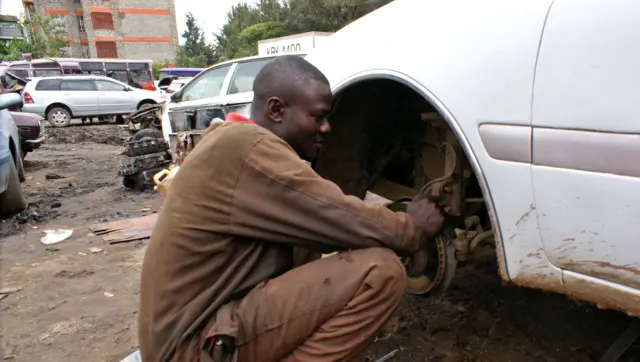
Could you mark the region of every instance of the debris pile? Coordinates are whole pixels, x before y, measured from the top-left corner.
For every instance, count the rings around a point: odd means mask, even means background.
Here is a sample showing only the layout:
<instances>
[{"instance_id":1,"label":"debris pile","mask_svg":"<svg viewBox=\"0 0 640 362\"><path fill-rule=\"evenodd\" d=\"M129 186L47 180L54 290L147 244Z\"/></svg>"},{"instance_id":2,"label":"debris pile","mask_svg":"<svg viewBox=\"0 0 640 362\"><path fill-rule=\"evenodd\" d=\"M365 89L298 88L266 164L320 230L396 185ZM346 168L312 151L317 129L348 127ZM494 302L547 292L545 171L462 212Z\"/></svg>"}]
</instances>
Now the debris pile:
<instances>
[{"instance_id":1,"label":"debris pile","mask_svg":"<svg viewBox=\"0 0 640 362\"><path fill-rule=\"evenodd\" d=\"M95 126L90 126L52 127L48 127L47 132L47 144L73 144L91 142L101 144L115 145L120 146L131 136L126 126L120 126L114 127L97 125Z\"/></svg>"}]
</instances>

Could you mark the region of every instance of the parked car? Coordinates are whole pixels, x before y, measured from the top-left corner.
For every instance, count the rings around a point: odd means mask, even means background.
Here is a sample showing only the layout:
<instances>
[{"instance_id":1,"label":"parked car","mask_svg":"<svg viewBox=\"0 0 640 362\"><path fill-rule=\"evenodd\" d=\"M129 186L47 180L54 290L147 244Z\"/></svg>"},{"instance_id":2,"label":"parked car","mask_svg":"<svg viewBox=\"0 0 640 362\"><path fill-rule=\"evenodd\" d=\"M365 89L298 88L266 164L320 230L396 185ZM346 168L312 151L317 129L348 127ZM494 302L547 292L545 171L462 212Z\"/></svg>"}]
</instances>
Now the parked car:
<instances>
[{"instance_id":1,"label":"parked car","mask_svg":"<svg viewBox=\"0 0 640 362\"><path fill-rule=\"evenodd\" d=\"M41 144L45 142L45 120L41 115L24 112L10 112L15 123L18 128L23 160L25 155L39 148Z\"/></svg>"},{"instance_id":2,"label":"parked car","mask_svg":"<svg viewBox=\"0 0 640 362\"><path fill-rule=\"evenodd\" d=\"M165 92L170 94L176 92L194 78L192 77L176 77L169 82L169 84L160 88Z\"/></svg>"},{"instance_id":3,"label":"parked car","mask_svg":"<svg viewBox=\"0 0 640 362\"><path fill-rule=\"evenodd\" d=\"M135 88L111 78L100 76L56 76L50 77L32 78L26 85L23 92L23 111L44 116L53 126L60 127L68 126L72 118L77 117L110 116L125 115L135 111L146 105L151 105L161 102L164 98L159 92L140 89Z\"/></svg>"},{"instance_id":4,"label":"parked car","mask_svg":"<svg viewBox=\"0 0 640 362\"><path fill-rule=\"evenodd\" d=\"M344 27L305 58L326 74L334 94L334 108L330 117L332 132L326 139L323 155L311 166L322 176L336 183L346 193L363 198L370 192L393 202L387 207L396 212L406 210L407 202L419 194L435 200L447 218L442 233L424 243L425 249L402 259L407 269L407 293L433 295L446 291L459 267L496 259L501 278L517 285L559 293L640 317L640 244L635 240L640 230L640 166L632 158L640 152L640 124L635 104L640 98L640 2L633 0L484 0L396 0ZM184 100L190 89L199 90L196 78L178 97L171 124L176 130L193 126L178 112L201 112L215 102ZM199 75L216 79L223 93L229 70L220 70L225 82L212 69Z\"/></svg>"},{"instance_id":5,"label":"parked car","mask_svg":"<svg viewBox=\"0 0 640 362\"><path fill-rule=\"evenodd\" d=\"M165 141L171 143L173 148L176 142L176 133L193 130L206 128L211 120L218 115L224 117L223 113L236 112L248 115L249 111L249 106L253 98L252 86L256 75L268 61L272 60L275 56L255 56L224 62L213 66L203 71L171 95L171 101L164 110L162 118L162 128ZM220 107L224 108L224 112L220 114ZM173 140L169 139L173 133Z\"/></svg>"},{"instance_id":6,"label":"parked car","mask_svg":"<svg viewBox=\"0 0 640 362\"><path fill-rule=\"evenodd\" d=\"M312 51L306 58L328 77L336 99L331 121L332 135L327 140L322 157L313 166L319 174L336 182L346 193L364 197L368 190L390 200L422 193L438 201L447 216L447 228L429 244L439 246L408 259L409 291L417 294L445 289L455 266L497 256L501 278L519 285L560 293L640 317L640 245L636 240L640 229L640 169L633 159L640 151L640 123L636 106L640 97L640 2L633 0L485 0L397 0L357 20L331 36L320 51Z\"/></svg>"},{"instance_id":7,"label":"parked car","mask_svg":"<svg viewBox=\"0 0 640 362\"><path fill-rule=\"evenodd\" d=\"M21 191L20 181L24 181L24 171L21 156L21 152L18 130L8 109L14 107L22 102L20 95L14 93L0 94L0 216L6 216L11 213L23 210L27 206Z\"/></svg>"}]
</instances>

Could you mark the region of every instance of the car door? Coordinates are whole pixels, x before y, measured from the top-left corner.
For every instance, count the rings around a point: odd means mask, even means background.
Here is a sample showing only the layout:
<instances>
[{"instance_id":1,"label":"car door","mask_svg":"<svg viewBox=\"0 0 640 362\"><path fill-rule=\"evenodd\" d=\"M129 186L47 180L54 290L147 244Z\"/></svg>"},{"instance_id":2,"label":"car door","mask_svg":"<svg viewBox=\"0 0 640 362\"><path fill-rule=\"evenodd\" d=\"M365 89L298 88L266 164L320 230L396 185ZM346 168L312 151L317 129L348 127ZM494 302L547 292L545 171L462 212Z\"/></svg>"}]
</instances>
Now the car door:
<instances>
[{"instance_id":1,"label":"car door","mask_svg":"<svg viewBox=\"0 0 640 362\"><path fill-rule=\"evenodd\" d=\"M570 282L587 276L640 290L640 244L637 239L640 232L640 163L635 159L640 153L640 120L637 107L640 102L640 3L636 0L556 0L550 11L543 35L537 64L532 111L532 178L540 232L548 261L564 271L565 286L571 291Z\"/></svg>"},{"instance_id":2,"label":"car door","mask_svg":"<svg viewBox=\"0 0 640 362\"><path fill-rule=\"evenodd\" d=\"M135 111L137 106L136 100L128 86L121 83L105 79L94 79L94 83L97 90L100 113L110 115L131 113Z\"/></svg>"},{"instance_id":3,"label":"car door","mask_svg":"<svg viewBox=\"0 0 640 362\"><path fill-rule=\"evenodd\" d=\"M61 102L68 106L74 116L91 115L98 114L99 110L98 99L98 95L90 79L81 79L63 78L60 86Z\"/></svg>"},{"instance_id":4,"label":"car door","mask_svg":"<svg viewBox=\"0 0 640 362\"><path fill-rule=\"evenodd\" d=\"M222 102L221 97L225 95L228 87L228 77L231 70L235 68L236 63L227 63L217 67L213 67L200 74L183 87L180 91L180 98L179 102L170 104L169 117L172 132L181 132L192 129L197 128L196 114L199 109L202 109Z\"/></svg>"}]
</instances>

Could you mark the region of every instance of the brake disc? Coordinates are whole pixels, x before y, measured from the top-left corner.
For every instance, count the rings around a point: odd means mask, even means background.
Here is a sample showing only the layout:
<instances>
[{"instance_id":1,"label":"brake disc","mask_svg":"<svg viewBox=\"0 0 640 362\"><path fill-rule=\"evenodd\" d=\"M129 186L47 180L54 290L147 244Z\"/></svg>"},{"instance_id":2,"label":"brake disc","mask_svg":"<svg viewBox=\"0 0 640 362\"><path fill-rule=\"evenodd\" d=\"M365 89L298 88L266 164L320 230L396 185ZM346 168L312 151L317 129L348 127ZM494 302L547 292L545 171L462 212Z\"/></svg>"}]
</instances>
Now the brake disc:
<instances>
[{"instance_id":1,"label":"brake disc","mask_svg":"<svg viewBox=\"0 0 640 362\"><path fill-rule=\"evenodd\" d=\"M407 273L407 281L406 292L410 294L429 296L437 295L445 291L449 286L455 275L457 264L455 256L455 249L447 232L443 232L431 239L425 239L420 242L427 247L420 250L410 257L401 258ZM411 198L402 198L386 206L394 212L406 212L407 205L411 200Z\"/></svg>"}]
</instances>

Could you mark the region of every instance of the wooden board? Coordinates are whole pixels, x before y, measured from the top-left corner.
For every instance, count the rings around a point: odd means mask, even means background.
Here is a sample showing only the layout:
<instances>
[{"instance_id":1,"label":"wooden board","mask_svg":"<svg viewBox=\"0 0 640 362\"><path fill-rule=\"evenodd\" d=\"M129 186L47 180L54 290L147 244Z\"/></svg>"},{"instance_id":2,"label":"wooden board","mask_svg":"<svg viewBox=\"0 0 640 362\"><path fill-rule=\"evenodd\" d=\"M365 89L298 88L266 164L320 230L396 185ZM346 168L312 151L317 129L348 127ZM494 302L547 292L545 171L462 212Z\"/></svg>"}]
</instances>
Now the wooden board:
<instances>
[{"instance_id":1,"label":"wooden board","mask_svg":"<svg viewBox=\"0 0 640 362\"><path fill-rule=\"evenodd\" d=\"M103 235L102 239L112 244L145 239L150 237L157 220L157 214L152 214L146 216L135 218L108 222L89 226L89 229L97 235Z\"/></svg>"}]
</instances>

